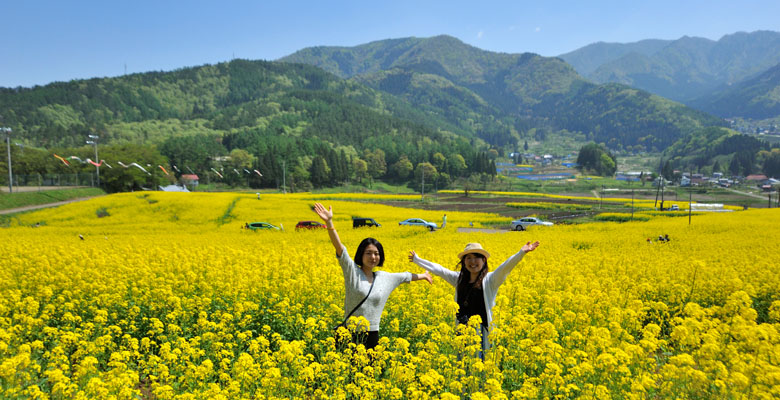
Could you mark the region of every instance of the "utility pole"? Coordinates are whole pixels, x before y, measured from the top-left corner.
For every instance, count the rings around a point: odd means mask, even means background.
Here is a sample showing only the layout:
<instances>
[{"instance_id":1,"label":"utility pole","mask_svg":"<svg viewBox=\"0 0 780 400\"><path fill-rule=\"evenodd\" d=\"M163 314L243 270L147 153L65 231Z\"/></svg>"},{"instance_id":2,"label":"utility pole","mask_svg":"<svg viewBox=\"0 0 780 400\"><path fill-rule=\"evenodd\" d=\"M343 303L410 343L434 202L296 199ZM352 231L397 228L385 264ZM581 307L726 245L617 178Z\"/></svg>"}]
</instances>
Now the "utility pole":
<instances>
[{"instance_id":1,"label":"utility pole","mask_svg":"<svg viewBox=\"0 0 780 400\"><path fill-rule=\"evenodd\" d=\"M97 141L98 143L99 136L91 134L87 136L91 139L86 141L87 144L92 144L94 148L95 154L95 159L94 161L96 165L97 186L99 187L100 185L99 164L100 164L98 154Z\"/></svg>"},{"instance_id":2,"label":"utility pole","mask_svg":"<svg viewBox=\"0 0 780 400\"><path fill-rule=\"evenodd\" d=\"M602 189L600 195L600 208L599 206L600 210L603 206L604 187L604 186L605 185L602 185Z\"/></svg>"},{"instance_id":3,"label":"utility pole","mask_svg":"<svg viewBox=\"0 0 780 400\"><path fill-rule=\"evenodd\" d=\"M282 186L283 190L283 194L286 194L286 160L283 160L283 184Z\"/></svg>"},{"instance_id":4,"label":"utility pole","mask_svg":"<svg viewBox=\"0 0 780 400\"><path fill-rule=\"evenodd\" d=\"M420 165L421 171L421 177L422 181L421 188L421 201L424 201L424 184L425 169L423 165Z\"/></svg>"},{"instance_id":5,"label":"utility pole","mask_svg":"<svg viewBox=\"0 0 780 400\"><path fill-rule=\"evenodd\" d=\"M10 136L12 132L12 129L8 127L0 127L0 132L6 133L7 149L8 170L9 176L9 193L12 193L12 165L11 161L10 142Z\"/></svg>"},{"instance_id":6,"label":"utility pole","mask_svg":"<svg viewBox=\"0 0 780 400\"><path fill-rule=\"evenodd\" d=\"M689 227L691 223L692 209L692 168L689 173L690 174L689 179L690 177L689 184Z\"/></svg>"},{"instance_id":7,"label":"utility pole","mask_svg":"<svg viewBox=\"0 0 780 400\"><path fill-rule=\"evenodd\" d=\"M655 182L657 187L655 200L654 204L654 208L657 208L658 196L660 188L660 186L658 182L657 181ZM662 175L663 165L663 160L661 157L659 165L659 175L661 175ZM664 178L661 176L661 180L662 179ZM662 208L663 206L663 201L662 203Z\"/></svg>"}]
</instances>

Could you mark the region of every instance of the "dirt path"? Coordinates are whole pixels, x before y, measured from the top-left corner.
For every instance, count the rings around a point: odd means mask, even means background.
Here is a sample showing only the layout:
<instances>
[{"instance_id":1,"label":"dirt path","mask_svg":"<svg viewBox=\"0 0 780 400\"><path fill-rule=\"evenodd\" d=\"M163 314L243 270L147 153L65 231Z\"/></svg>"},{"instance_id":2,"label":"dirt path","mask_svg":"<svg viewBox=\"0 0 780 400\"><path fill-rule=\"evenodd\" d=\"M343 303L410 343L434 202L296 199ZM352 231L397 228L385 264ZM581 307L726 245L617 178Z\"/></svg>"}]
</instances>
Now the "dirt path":
<instances>
[{"instance_id":1,"label":"dirt path","mask_svg":"<svg viewBox=\"0 0 780 400\"><path fill-rule=\"evenodd\" d=\"M458 233L482 232L485 233L505 233L510 232L510 230L504 229L494 229L478 228L474 228L458 227L457 230Z\"/></svg>"},{"instance_id":2,"label":"dirt path","mask_svg":"<svg viewBox=\"0 0 780 400\"><path fill-rule=\"evenodd\" d=\"M10 209L0 210L0 215L11 214L28 211L51 207L55 207L74 202L87 200L96 197L101 197L99 196L89 196L91 197L86 197L71 199L63 201L51 203L37 205L33 205L15 208Z\"/></svg>"},{"instance_id":3,"label":"dirt path","mask_svg":"<svg viewBox=\"0 0 780 400\"><path fill-rule=\"evenodd\" d=\"M91 186L13 186L13 193L25 192L42 191L55 190L66 189L87 188ZM8 185L4 186L0 186L0 192L8 192Z\"/></svg>"},{"instance_id":4,"label":"dirt path","mask_svg":"<svg viewBox=\"0 0 780 400\"><path fill-rule=\"evenodd\" d=\"M724 188L728 191L742 195L757 198L764 200L766 199L766 197L759 195L751 193L744 192L729 188Z\"/></svg>"}]
</instances>

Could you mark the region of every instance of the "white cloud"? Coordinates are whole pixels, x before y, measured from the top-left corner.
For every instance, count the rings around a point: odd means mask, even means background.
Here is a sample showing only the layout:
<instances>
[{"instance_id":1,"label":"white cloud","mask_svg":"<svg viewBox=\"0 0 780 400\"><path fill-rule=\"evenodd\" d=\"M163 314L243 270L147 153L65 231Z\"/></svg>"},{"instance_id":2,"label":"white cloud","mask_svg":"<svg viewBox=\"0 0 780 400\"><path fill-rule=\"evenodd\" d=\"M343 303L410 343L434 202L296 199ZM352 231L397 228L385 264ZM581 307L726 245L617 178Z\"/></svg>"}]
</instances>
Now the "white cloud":
<instances>
[{"instance_id":1,"label":"white cloud","mask_svg":"<svg viewBox=\"0 0 780 400\"><path fill-rule=\"evenodd\" d=\"M537 27L534 29L534 33L535 32L537 33L541 31L541 27Z\"/></svg>"},{"instance_id":2,"label":"white cloud","mask_svg":"<svg viewBox=\"0 0 780 400\"><path fill-rule=\"evenodd\" d=\"M479 31L477 34L477 39L481 39L484 35L484 31Z\"/></svg>"}]
</instances>

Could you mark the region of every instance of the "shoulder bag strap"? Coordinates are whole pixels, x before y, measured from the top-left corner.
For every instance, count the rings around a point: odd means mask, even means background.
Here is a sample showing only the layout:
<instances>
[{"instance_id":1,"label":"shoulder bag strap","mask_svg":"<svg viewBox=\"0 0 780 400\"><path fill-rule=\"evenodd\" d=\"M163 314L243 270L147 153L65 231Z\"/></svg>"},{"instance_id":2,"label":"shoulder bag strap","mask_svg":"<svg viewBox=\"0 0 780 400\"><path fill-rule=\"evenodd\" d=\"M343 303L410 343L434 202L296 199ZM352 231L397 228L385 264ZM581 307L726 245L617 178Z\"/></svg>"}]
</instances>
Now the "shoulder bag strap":
<instances>
[{"instance_id":1,"label":"shoulder bag strap","mask_svg":"<svg viewBox=\"0 0 780 400\"><path fill-rule=\"evenodd\" d=\"M374 278L372 281L368 294L362 299L358 305L353 308L351 312L347 315L343 322L339 325L345 325L348 320L352 315L365 301L370 295L371 292L376 281L376 276L374 273Z\"/></svg>"}]
</instances>

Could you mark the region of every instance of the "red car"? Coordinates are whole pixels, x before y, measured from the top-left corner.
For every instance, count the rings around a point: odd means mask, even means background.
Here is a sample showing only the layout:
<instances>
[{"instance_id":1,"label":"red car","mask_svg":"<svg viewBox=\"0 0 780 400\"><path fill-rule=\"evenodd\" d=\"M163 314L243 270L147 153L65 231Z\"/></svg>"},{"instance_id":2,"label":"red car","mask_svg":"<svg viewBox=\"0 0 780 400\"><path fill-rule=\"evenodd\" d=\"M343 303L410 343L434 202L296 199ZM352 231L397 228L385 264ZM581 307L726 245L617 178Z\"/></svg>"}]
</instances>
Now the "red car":
<instances>
[{"instance_id":1,"label":"red car","mask_svg":"<svg viewBox=\"0 0 780 400\"><path fill-rule=\"evenodd\" d=\"M312 229L325 228L327 227L323 224L315 221L300 221L296 224L295 228L296 230L301 229Z\"/></svg>"}]
</instances>

